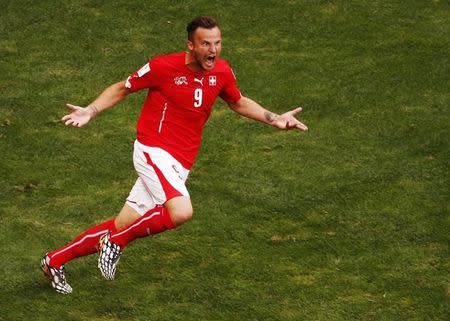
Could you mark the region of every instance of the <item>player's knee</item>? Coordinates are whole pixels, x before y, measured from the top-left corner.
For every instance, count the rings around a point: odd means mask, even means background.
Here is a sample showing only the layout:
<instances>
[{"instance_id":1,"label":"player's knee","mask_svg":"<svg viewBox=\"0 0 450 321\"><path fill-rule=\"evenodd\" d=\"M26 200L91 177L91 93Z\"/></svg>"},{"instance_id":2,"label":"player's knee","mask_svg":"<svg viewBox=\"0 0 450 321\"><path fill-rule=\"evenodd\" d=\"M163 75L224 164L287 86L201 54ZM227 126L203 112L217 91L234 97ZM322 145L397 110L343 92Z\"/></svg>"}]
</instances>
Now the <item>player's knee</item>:
<instances>
[{"instance_id":1,"label":"player's knee","mask_svg":"<svg viewBox=\"0 0 450 321\"><path fill-rule=\"evenodd\" d=\"M192 205L188 197L180 196L181 197L176 197L166 202L165 206L169 212L171 218L173 223L178 226L190 220L193 216L193 212Z\"/></svg>"},{"instance_id":2,"label":"player's knee","mask_svg":"<svg viewBox=\"0 0 450 321\"><path fill-rule=\"evenodd\" d=\"M177 208L169 210L169 213L172 220L175 225L178 226L192 219L193 214L193 210L191 206L187 206L182 208Z\"/></svg>"}]
</instances>

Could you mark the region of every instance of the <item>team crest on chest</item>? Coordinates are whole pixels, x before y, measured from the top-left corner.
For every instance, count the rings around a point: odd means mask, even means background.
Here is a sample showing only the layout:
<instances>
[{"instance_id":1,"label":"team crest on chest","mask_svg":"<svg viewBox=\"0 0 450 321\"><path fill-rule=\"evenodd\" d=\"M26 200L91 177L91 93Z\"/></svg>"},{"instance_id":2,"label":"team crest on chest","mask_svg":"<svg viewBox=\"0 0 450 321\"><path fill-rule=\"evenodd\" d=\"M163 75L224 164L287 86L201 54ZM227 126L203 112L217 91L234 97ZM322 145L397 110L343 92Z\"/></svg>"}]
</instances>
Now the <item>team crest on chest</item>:
<instances>
[{"instance_id":1,"label":"team crest on chest","mask_svg":"<svg viewBox=\"0 0 450 321\"><path fill-rule=\"evenodd\" d=\"M178 76L180 77L175 77L174 79L174 83L177 85L181 85L185 84L186 85L188 84L187 79L187 77L185 76Z\"/></svg>"},{"instance_id":2,"label":"team crest on chest","mask_svg":"<svg viewBox=\"0 0 450 321\"><path fill-rule=\"evenodd\" d=\"M209 85L212 86L216 86L217 82L217 80L216 76L209 76Z\"/></svg>"}]
</instances>

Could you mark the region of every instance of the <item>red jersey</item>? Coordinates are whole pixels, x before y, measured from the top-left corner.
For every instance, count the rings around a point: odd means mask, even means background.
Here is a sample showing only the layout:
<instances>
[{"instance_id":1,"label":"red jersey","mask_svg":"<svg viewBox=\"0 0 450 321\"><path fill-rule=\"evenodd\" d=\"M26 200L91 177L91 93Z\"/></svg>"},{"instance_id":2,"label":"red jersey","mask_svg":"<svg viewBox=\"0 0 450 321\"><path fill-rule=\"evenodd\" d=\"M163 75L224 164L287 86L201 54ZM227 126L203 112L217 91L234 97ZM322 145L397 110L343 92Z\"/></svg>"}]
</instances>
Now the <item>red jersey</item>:
<instances>
[{"instance_id":1,"label":"red jersey","mask_svg":"<svg viewBox=\"0 0 450 321\"><path fill-rule=\"evenodd\" d=\"M182 52L154 57L146 64L127 79L126 86L132 93L145 88L149 90L137 124L137 140L147 146L163 148L178 160L185 168L190 169L193 164L200 147L203 129L211 113L214 102L218 96L229 103L237 102L241 97L233 72L227 62L222 59L217 59L215 67L210 71L195 72L187 67L185 63L186 52Z\"/></svg>"}]
</instances>

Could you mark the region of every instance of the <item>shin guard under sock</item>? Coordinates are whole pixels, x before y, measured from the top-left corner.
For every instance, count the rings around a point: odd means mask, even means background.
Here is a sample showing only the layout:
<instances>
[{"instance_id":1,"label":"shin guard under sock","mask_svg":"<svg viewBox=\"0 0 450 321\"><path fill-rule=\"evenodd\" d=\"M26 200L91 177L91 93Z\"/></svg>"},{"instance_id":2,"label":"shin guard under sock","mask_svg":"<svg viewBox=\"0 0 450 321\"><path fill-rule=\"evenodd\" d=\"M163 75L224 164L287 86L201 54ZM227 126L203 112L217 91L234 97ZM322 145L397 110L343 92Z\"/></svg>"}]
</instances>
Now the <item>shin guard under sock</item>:
<instances>
[{"instance_id":1,"label":"shin guard under sock","mask_svg":"<svg viewBox=\"0 0 450 321\"><path fill-rule=\"evenodd\" d=\"M157 206L147 212L142 216L135 221L128 227L122 230L114 232L110 234L110 241L119 245L123 249L128 243L137 238L145 237L149 235L153 235L164 231L169 229L173 229L175 226L171 219L168 211L165 207L161 206Z\"/></svg>"},{"instance_id":2,"label":"shin guard under sock","mask_svg":"<svg viewBox=\"0 0 450 321\"><path fill-rule=\"evenodd\" d=\"M95 253L98 249L98 244L100 237L107 233L116 231L114 219L106 221L92 227L76 237L76 238L66 245L53 251L48 253L49 263L51 266L57 268L75 258Z\"/></svg>"}]
</instances>

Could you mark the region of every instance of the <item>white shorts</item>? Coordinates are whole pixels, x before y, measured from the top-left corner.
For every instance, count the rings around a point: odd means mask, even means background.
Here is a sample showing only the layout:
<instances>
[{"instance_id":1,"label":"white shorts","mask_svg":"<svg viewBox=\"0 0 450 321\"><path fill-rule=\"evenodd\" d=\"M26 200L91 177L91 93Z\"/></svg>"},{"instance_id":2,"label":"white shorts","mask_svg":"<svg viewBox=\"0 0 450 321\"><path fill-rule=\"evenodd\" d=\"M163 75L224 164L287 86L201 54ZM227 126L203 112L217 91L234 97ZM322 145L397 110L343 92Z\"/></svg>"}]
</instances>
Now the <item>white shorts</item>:
<instances>
[{"instance_id":1,"label":"white shorts","mask_svg":"<svg viewBox=\"0 0 450 321\"><path fill-rule=\"evenodd\" d=\"M144 215L147 211L158 205L162 205L173 197L180 196L190 197L185 184L190 170L185 169L174 157L161 148L145 146L136 140L134 144L133 161L138 177L126 200L127 205L136 210L140 215Z\"/></svg>"}]
</instances>

